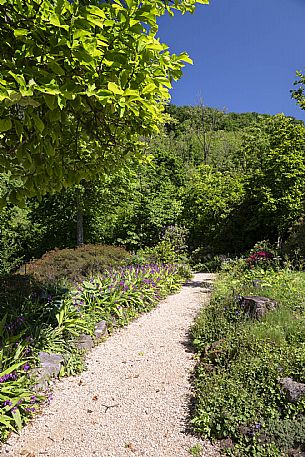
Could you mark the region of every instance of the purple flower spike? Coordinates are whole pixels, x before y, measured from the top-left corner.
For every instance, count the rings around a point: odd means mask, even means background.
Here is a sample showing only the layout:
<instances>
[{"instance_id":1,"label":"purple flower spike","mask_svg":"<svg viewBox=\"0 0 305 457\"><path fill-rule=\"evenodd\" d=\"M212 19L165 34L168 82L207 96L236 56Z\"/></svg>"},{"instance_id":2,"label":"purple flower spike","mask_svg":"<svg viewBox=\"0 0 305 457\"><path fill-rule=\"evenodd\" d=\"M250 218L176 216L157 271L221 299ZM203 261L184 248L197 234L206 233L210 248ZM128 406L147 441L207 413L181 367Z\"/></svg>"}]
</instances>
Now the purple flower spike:
<instances>
[{"instance_id":1,"label":"purple flower spike","mask_svg":"<svg viewBox=\"0 0 305 457\"><path fill-rule=\"evenodd\" d=\"M11 380L15 380L17 377L18 376L14 373L8 373L10 374L6 374L1 377L0 378L0 383L7 382L5 381Z\"/></svg>"}]
</instances>

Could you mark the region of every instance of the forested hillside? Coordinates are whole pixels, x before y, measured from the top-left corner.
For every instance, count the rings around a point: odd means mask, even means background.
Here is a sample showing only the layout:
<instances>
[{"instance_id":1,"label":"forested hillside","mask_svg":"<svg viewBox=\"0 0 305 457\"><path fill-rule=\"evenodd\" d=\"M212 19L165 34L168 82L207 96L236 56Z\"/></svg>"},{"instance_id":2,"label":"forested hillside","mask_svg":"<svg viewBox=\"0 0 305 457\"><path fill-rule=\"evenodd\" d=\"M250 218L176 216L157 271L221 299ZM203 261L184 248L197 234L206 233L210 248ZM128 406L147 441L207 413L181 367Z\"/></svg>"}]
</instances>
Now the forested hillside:
<instances>
[{"instance_id":1,"label":"forested hillside","mask_svg":"<svg viewBox=\"0 0 305 457\"><path fill-rule=\"evenodd\" d=\"M140 162L134 158L126 161L124 167L115 173L90 181L81 180L80 184L52 195L27 200L23 209L9 204L1 214L1 272L6 272L26 260L38 257L49 249L76 246L78 242L118 244L134 250L155 244L161 239L166 227L173 225L184 227L188 235L188 249L199 261L216 254L239 254L249 249L257 242L263 240L281 244L290 237L289 246L295 249L297 233L290 234L292 227L302 230L302 225L305 161L305 128L302 122L282 115L271 116L254 113L230 113L203 106L179 106L169 105L166 110L167 121L161 133L145 138L145 156ZM18 187L18 181L11 181L7 175L2 175L1 186L3 195Z\"/></svg>"}]
</instances>

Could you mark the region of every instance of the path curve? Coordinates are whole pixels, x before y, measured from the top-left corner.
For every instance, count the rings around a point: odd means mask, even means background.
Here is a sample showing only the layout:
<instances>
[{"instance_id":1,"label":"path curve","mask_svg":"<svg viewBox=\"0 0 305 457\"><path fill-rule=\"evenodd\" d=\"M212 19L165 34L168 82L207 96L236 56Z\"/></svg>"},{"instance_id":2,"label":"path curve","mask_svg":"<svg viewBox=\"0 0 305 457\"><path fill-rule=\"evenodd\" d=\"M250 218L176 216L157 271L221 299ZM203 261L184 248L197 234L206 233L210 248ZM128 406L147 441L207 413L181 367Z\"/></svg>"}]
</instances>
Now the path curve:
<instances>
[{"instance_id":1,"label":"path curve","mask_svg":"<svg viewBox=\"0 0 305 457\"><path fill-rule=\"evenodd\" d=\"M213 274L196 274L182 289L180 293L171 296L161 302L157 308L142 316L114 334L90 353L87 359L88 370L76 377L65 378L56 384L50 406L28 426L24 428L19 436L14 435L2 449L1 456L14 457L28 453L29 457L136 457L140 456L155 457L190 457L190 448L198 443L203 447L203 457L210 457L218 455L216 450L208 443L201 442L195 437L185 432L191 398L191 390L188 378L195 364L189 347L188 330L203 303L209 299L209 291L206 283L213 280Z\"/></svg>"}]
</instances>

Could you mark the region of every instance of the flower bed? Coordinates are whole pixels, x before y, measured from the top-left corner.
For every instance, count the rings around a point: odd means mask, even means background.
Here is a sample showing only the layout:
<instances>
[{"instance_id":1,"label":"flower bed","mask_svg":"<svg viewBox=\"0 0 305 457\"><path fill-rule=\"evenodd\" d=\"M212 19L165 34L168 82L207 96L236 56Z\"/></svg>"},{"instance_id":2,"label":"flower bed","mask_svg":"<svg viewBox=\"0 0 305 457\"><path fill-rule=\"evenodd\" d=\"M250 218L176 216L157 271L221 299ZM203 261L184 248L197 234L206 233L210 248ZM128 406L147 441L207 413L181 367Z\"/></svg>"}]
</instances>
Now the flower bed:
<instances>
[{"instance_id":1,"label":"flower bed","mask_svg":"<svg viewBox=\"0 0 305 457\"><path fill-rule=\"evenodd\" d=\"M44 297L35 295L23 302L9 314L10 308L8 303L2 305L4 317L0 325L1 348L0 353L0 439L5 440L11 430L19 429L38 409L43 395L36 395L34 388L35 380L29 374L38 363L38 355L40 351L62 353L64 362L60 371L60 376L78 373L84 368L82 352L77 349L75 341L83 333L93 335L97 322L105 320L109 329L124 325L141 313L149 310L168 294L178 290L188 273L180 266L151 264L142 266L109 267L97 276L89 277L81 282L73 285L64 296L52 296L45 291Z\"/></svg>"}]
</instances>

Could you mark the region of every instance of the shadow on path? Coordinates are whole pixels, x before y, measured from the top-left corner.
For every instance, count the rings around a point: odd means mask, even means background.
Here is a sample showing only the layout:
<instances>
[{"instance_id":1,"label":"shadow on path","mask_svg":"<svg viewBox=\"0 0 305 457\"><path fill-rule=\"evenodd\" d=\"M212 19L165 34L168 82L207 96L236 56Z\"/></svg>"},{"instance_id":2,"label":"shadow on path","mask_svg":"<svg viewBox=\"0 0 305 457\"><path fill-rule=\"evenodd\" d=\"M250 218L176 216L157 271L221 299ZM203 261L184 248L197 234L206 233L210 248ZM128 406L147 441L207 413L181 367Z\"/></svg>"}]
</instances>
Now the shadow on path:
<instances>
[{"instance_id":1,"label":"shadow on path","mask_svg":"<svg viewBox=\"0 0 305 457\"><path fill-rule=\"evenodd\" d=\"M212 290L213 286L213 279L207 279L209 280L199 281L193 281L191 280L184 284L185 287L195 288L199 288L203 289L203 292L207 292L204 289L208 289L208 291Z\"/></svg>"}]
</instances>

